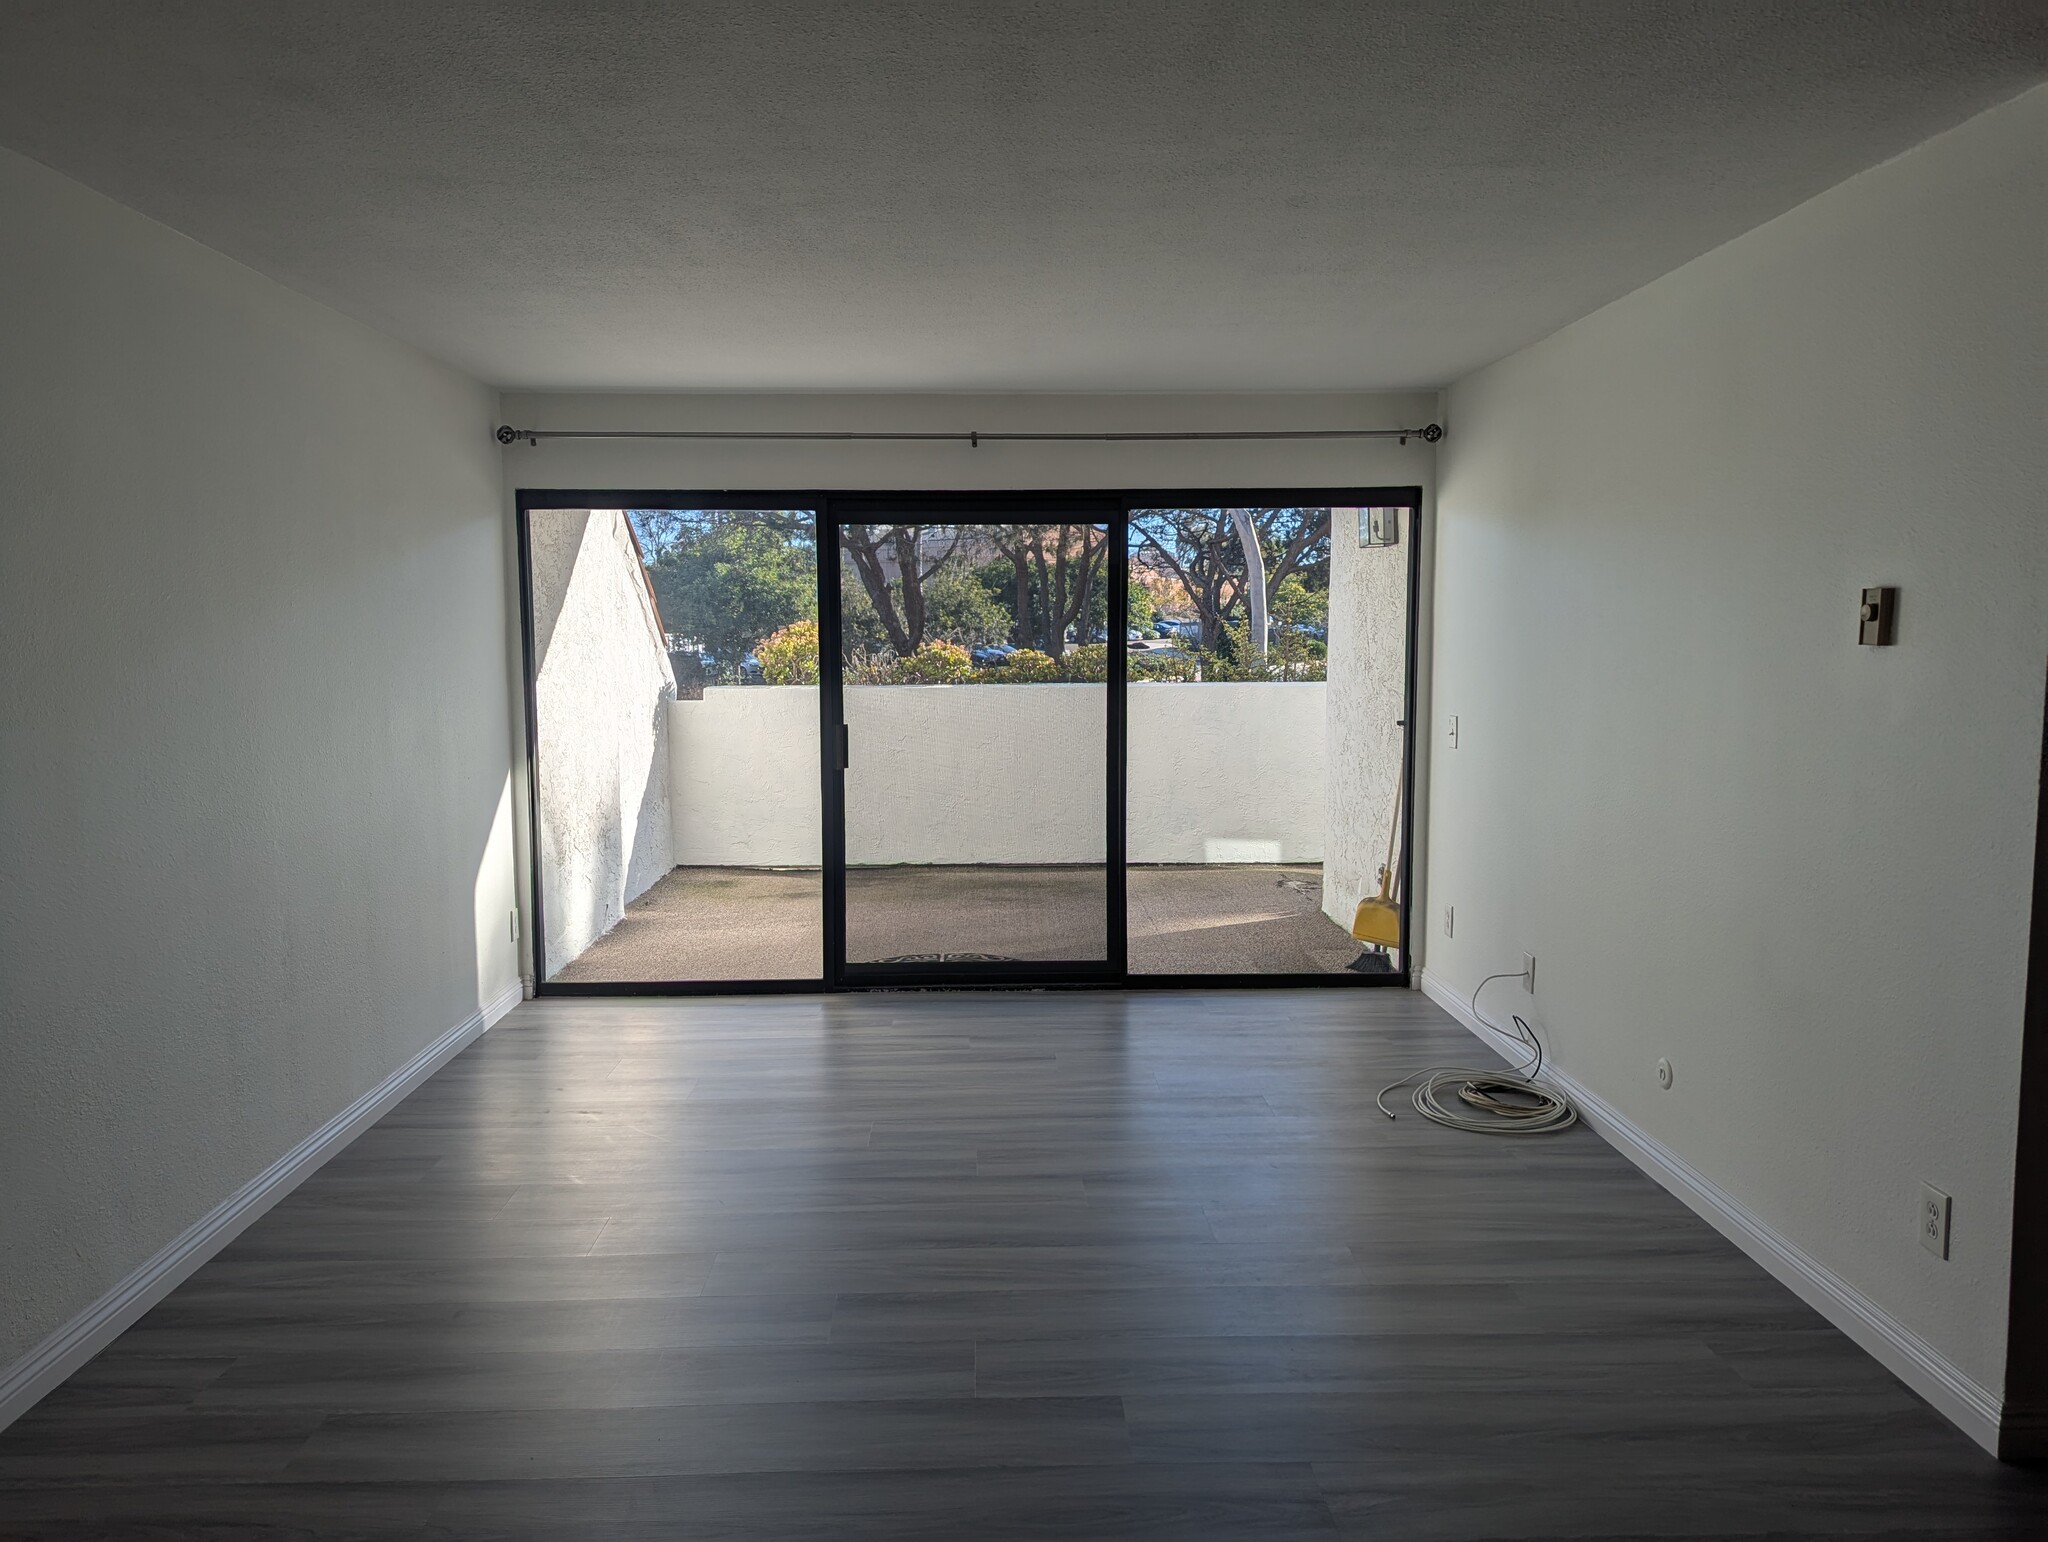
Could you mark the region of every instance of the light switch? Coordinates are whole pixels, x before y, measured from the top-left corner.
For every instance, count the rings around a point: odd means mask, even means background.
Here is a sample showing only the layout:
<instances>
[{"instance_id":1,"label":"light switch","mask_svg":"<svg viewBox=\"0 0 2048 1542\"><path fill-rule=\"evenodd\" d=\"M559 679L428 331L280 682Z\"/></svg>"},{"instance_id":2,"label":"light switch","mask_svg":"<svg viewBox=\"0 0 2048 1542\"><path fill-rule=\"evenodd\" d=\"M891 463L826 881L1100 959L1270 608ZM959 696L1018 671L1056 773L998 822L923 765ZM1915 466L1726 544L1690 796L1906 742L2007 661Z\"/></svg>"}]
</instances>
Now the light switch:
<instances>
[{"instance_id":1,"label":"light switch","mask_svg":"<svg viewBox=\"0 0 2048 1542\"><path fill-rule=\"evenodd\" d=\"M1449 748L1457 748L1459 741L1459 718L1455 715L1450 715L1447 720L1447 739Z\"/></svg>"},{"instance_id":2,"label":"light switch","mask_svg":"<svg viewBox=\"0 0 2048 1542\"><path fill-rule=\"evenodd\" d=\"M1897 593L1896 586L1864 587L1861 597L1859 619L1859 645L1886 646L1893 644Z\"/></svg>"}]
</instances>

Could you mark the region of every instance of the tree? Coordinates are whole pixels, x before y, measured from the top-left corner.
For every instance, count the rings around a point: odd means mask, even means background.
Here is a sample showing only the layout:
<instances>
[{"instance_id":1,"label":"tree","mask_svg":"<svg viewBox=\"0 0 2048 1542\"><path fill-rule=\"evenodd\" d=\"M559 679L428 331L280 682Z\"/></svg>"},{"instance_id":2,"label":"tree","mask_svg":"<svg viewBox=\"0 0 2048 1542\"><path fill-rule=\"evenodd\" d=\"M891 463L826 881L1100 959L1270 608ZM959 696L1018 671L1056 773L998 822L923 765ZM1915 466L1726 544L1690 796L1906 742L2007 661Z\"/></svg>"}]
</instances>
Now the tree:
<instances>
[{"instance_id":1,"label":"tree","mask_svg":"<svg viewBox=\"0 0 2048 1542\"><path fill-rule=\"evenodd\" d=\"M925 585L953 556L961 540L959 527L911 525L850 524L842 527L842 547L855 571L890 649L900 658L910 658L925 640L928 620ZM933 532L933 540L926 540L927 529Z\"/></svg>"},{"instance_id":2,"label":"tree","mask_svg":"<svg viewBox=\"0 0 2048 1542\"><path fill-rule=\"evenodd\" d=\"M1147 631L1152 627L1156 612L1152 595L1144 586L1132 581L1127 588L1126 628Z\"/></svg>"},{"instance_id":3,"label":"tree","mask_svg":"<svg viewBox=\"0 0 2048 1542\"><path fill-rule=\"evenodd\" d=\"M1244 552L1229 508L1176 508L1133 511L1131 531L1141 551L1138 561L1168 579L1186 598L1200 625L1198 647L1209 653L1225 646L1225 621L1245 600L1247 575ZM1246 508L1255 529L1270 594L1298 573L1306 586L1327 588L1329 508Z\"/></svg>"},{"instance_id":4,"label":"tree","mask_svg":"<svg viewBox=\"0 0 2048 1542\"><path fill-rule=\"evenodd\" d=\"M733 669L765 637L797 621L815 617L815 548L804 535L761 520L728 517L721 511L658 511L669 519L658 555L647 562L647 572L666 631L709 652L722 669ZM686 513L703 515L693 521L677 517Z\"/></svg>"},{"instance_id":5,"label":"tree","mask_svg":"<svg viewBox=\"0 0 2048 1542\"><path fill-rule=\"evenodd\" d=\"M927 640L940 639L971 647L1005 640L1011 629L1011 614L976 572L957 559L942 566L924 584Z\"/></svg>"},{"instance_id":6,"label":"tree","mask_svg":"<svg viewBox=\"0 0 2048 1542\"><path fill-rule=\"evenodd\" d=\"M1008 587L1016 620L1011 641L1021 647L1033 647L1057 661L1065 654L1067 632L1072 629L1084 643L1087 634L1105 623L1107 587L1102 576L1109 539L1107 528L1091 524L1034 525L995 526L991 539L1010 567Z\"/></svg>"},{"instance_id":7,"label":"tree","mask_svg":"<svg viewBox=\"0 0 2048 1542\"><path fill-rule=\"evenodd\" d=\"M1272 612L1273 630L1268 651L1262 657L1252 642L1248 618L1233 618L1224 626L1224 647L1217 656L1203 657L1204 679L1307 681L1327 678L1327 645L1317 633L1325 628L1328 605L1327 590L1311 590L1293 574L1275 590Z\"/></svg>"},{"instance_id":8,"label":"tree","mask_svg":"<svg viewBox=\"0 0 2048 1542\"><path fill-rule=\"evenodd\" d=\"M757 510L644 509L626 511L646 561L650 566L675 545L699 538L707 529L729 525L757 526L780 533L807 547L815 546L815 515L809 510Z\"/></svg>"}]
</instances>

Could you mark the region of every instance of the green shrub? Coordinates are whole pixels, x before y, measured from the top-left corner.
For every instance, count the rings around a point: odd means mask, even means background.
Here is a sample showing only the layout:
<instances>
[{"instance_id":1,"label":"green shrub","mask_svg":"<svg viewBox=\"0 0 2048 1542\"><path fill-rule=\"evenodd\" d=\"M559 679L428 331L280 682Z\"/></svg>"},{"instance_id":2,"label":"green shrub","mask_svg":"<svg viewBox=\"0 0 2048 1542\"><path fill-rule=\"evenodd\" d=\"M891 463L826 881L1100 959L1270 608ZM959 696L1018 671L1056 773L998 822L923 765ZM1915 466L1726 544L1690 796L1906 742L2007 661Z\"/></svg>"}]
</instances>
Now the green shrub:
<instances>
[{"instance_id":1,"label":"green shrub","mask_svg":"<svg viewBox=\"0 0 2048 1542\"><path fill-rule=\"evenodd\" d=\"M981 678L992 683L1016 684L1053 682L1060 678L1059 666L1051 657L1041 651L1027 648L1014 651L1004 664L986 670Z\"/></svg>"},{"instance_id":2,"label":"green shrub","mask_svg":"<svg viewBox=\"0 0 2048 1542\"><path fill-rule=\"evenodd\" d=\"M1089 644L1067 650L1059 663L1062 679L1078 682L1101 682L1107 679L1108 648L1106 644Z\"/></svg>"},{"instance_id":3,"label":"green shrub","mask_svg":"<svg viewBox=\"0 0 2048 1542\"><path fill-rule=\"evenodd\" d=\"M943 641L930 641L921 645L911 657L898 662L895 675L902 683L926 685L964 683L975 679L976 670L968 650L960 645Z\"/></svg>"},{"instance_id":4,"label":"green shrub","mask_svg":"<svg viewBox=\"0 0 2048 1542\"><path fill-rule=\"evenodd\" d=\"M1199 680L1198 659L1186 656L1177 657L1152 653L1133 653L1128 658L1128 676L1131 680L1189 683Z\"/></svg>"},{"instance_id":5,"label":"green shrub","mask_svg":"<svg viewBox=\"0 0 2048 1542\"><path fill-rule=\"evenodd\" d=\"M762 641L755 650L766 683L772 685L816 685L819 680L818 626L816 620L802 620L783 627Z\"/></svg>"}]
</instances>

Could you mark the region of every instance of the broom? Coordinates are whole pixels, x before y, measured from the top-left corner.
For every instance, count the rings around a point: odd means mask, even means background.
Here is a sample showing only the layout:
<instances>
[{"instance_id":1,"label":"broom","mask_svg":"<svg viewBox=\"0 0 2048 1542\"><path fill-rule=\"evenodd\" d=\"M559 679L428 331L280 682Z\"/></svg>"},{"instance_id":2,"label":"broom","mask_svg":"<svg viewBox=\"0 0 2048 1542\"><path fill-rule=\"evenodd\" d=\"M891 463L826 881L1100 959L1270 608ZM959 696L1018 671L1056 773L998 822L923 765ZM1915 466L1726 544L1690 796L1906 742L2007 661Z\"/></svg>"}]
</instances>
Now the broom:
<instances>
[{"instance_id":1,"label":"broom","mask_svg":"<svg viewBox=\"0 0 2048 1542\"><path fill-rule=\"evenodd\" d=\"M1401 947L1401 915L1399 905L1392 896L1394 877L1393 861L1403 791L1402 782L1398 779L1390 824L1387 859L1379 871L1380 885L1378 895L1365 897L1358 903L1350 933L1355 940L1393 950Z\"/></svg>"}]
</instances>

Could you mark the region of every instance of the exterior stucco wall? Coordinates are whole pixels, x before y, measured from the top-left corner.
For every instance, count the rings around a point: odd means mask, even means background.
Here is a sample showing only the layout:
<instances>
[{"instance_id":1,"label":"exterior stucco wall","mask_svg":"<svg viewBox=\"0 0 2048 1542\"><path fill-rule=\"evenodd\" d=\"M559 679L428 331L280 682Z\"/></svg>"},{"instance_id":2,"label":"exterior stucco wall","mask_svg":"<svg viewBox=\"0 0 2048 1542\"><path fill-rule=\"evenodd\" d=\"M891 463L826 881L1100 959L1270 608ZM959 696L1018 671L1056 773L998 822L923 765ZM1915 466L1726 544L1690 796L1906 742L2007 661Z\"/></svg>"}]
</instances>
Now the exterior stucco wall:
<instances>
[{"instance_id":1,"label":"exterior stucco wall","mask_svg":"<svg viewBox=\"0 0 2048 1542\"><path fill-rule=\"evenodd\" d=\"M1128 734L1128 860L1135 863L1194 863L1239 861L1319 862L1326 859L1325 808L1327 687L1321 682L1288 683L1140 684L1130 687Z\"/></svg>"},{"instance_id":2,"label":"exterior stucco wall","mask_svg":"<svg viewBox=\"0 0 2048 1542\"><path fill-rule=\"evenodd\" d=\"M1340 509L1333 514L1328 667L1328 747L1330 767L1326 782L1324 909L1332 919L1348 928L1358 899L1378 891L1380 866L1386 861L1402 762L1410 544L1419 535L1405 510L1396 546L1364 548L1359 545L1356 510Z\"/></svg>"},{"instance_id":3,"label":"exterior stucco wall","mask_svg":"<svg viewBox=\"0 0 2048 1542\"><path fill-rule=\"evenodd\" d=\"M854 864L1102 861L1103 735L1101 688L1084 685L970 685L939 687L855 687L846 694L852 753L848 782L848 860ZM1325 688L1322 684L1145 684L1130 689L1128 855L1133 863L1322 860ZM815 688L713 687L699 700L672 703L670 765L675 861L687 865L811 866L821 860Z\"/></svg>"},{"instance_id":4,"label":"exterior stucco wall","mask_svg":"<svg viewBox=\"0 0 2048 1542\"><path fill-rule=\"evenodd\" d=\"M624 515L616 510L537 510L530 519L538 729L538 779L546 961L552 974L616 924L627 905L673 866L666 708L676 692L658 621Z\"/></svg>"},{"instance_id":5,"label":"exterior stucco wall","mask_svg":"<svg viewBox=\"0 0 2048 1542\"><path fill-rule=\"evenodd\" d=\"M819 693L817 687L713 687L706 687L700 700L675 701L669 705L670 739L669 760L674 861L683 866L817 867L822 862L819 763Z\"/></svg>"}]
</instances>

